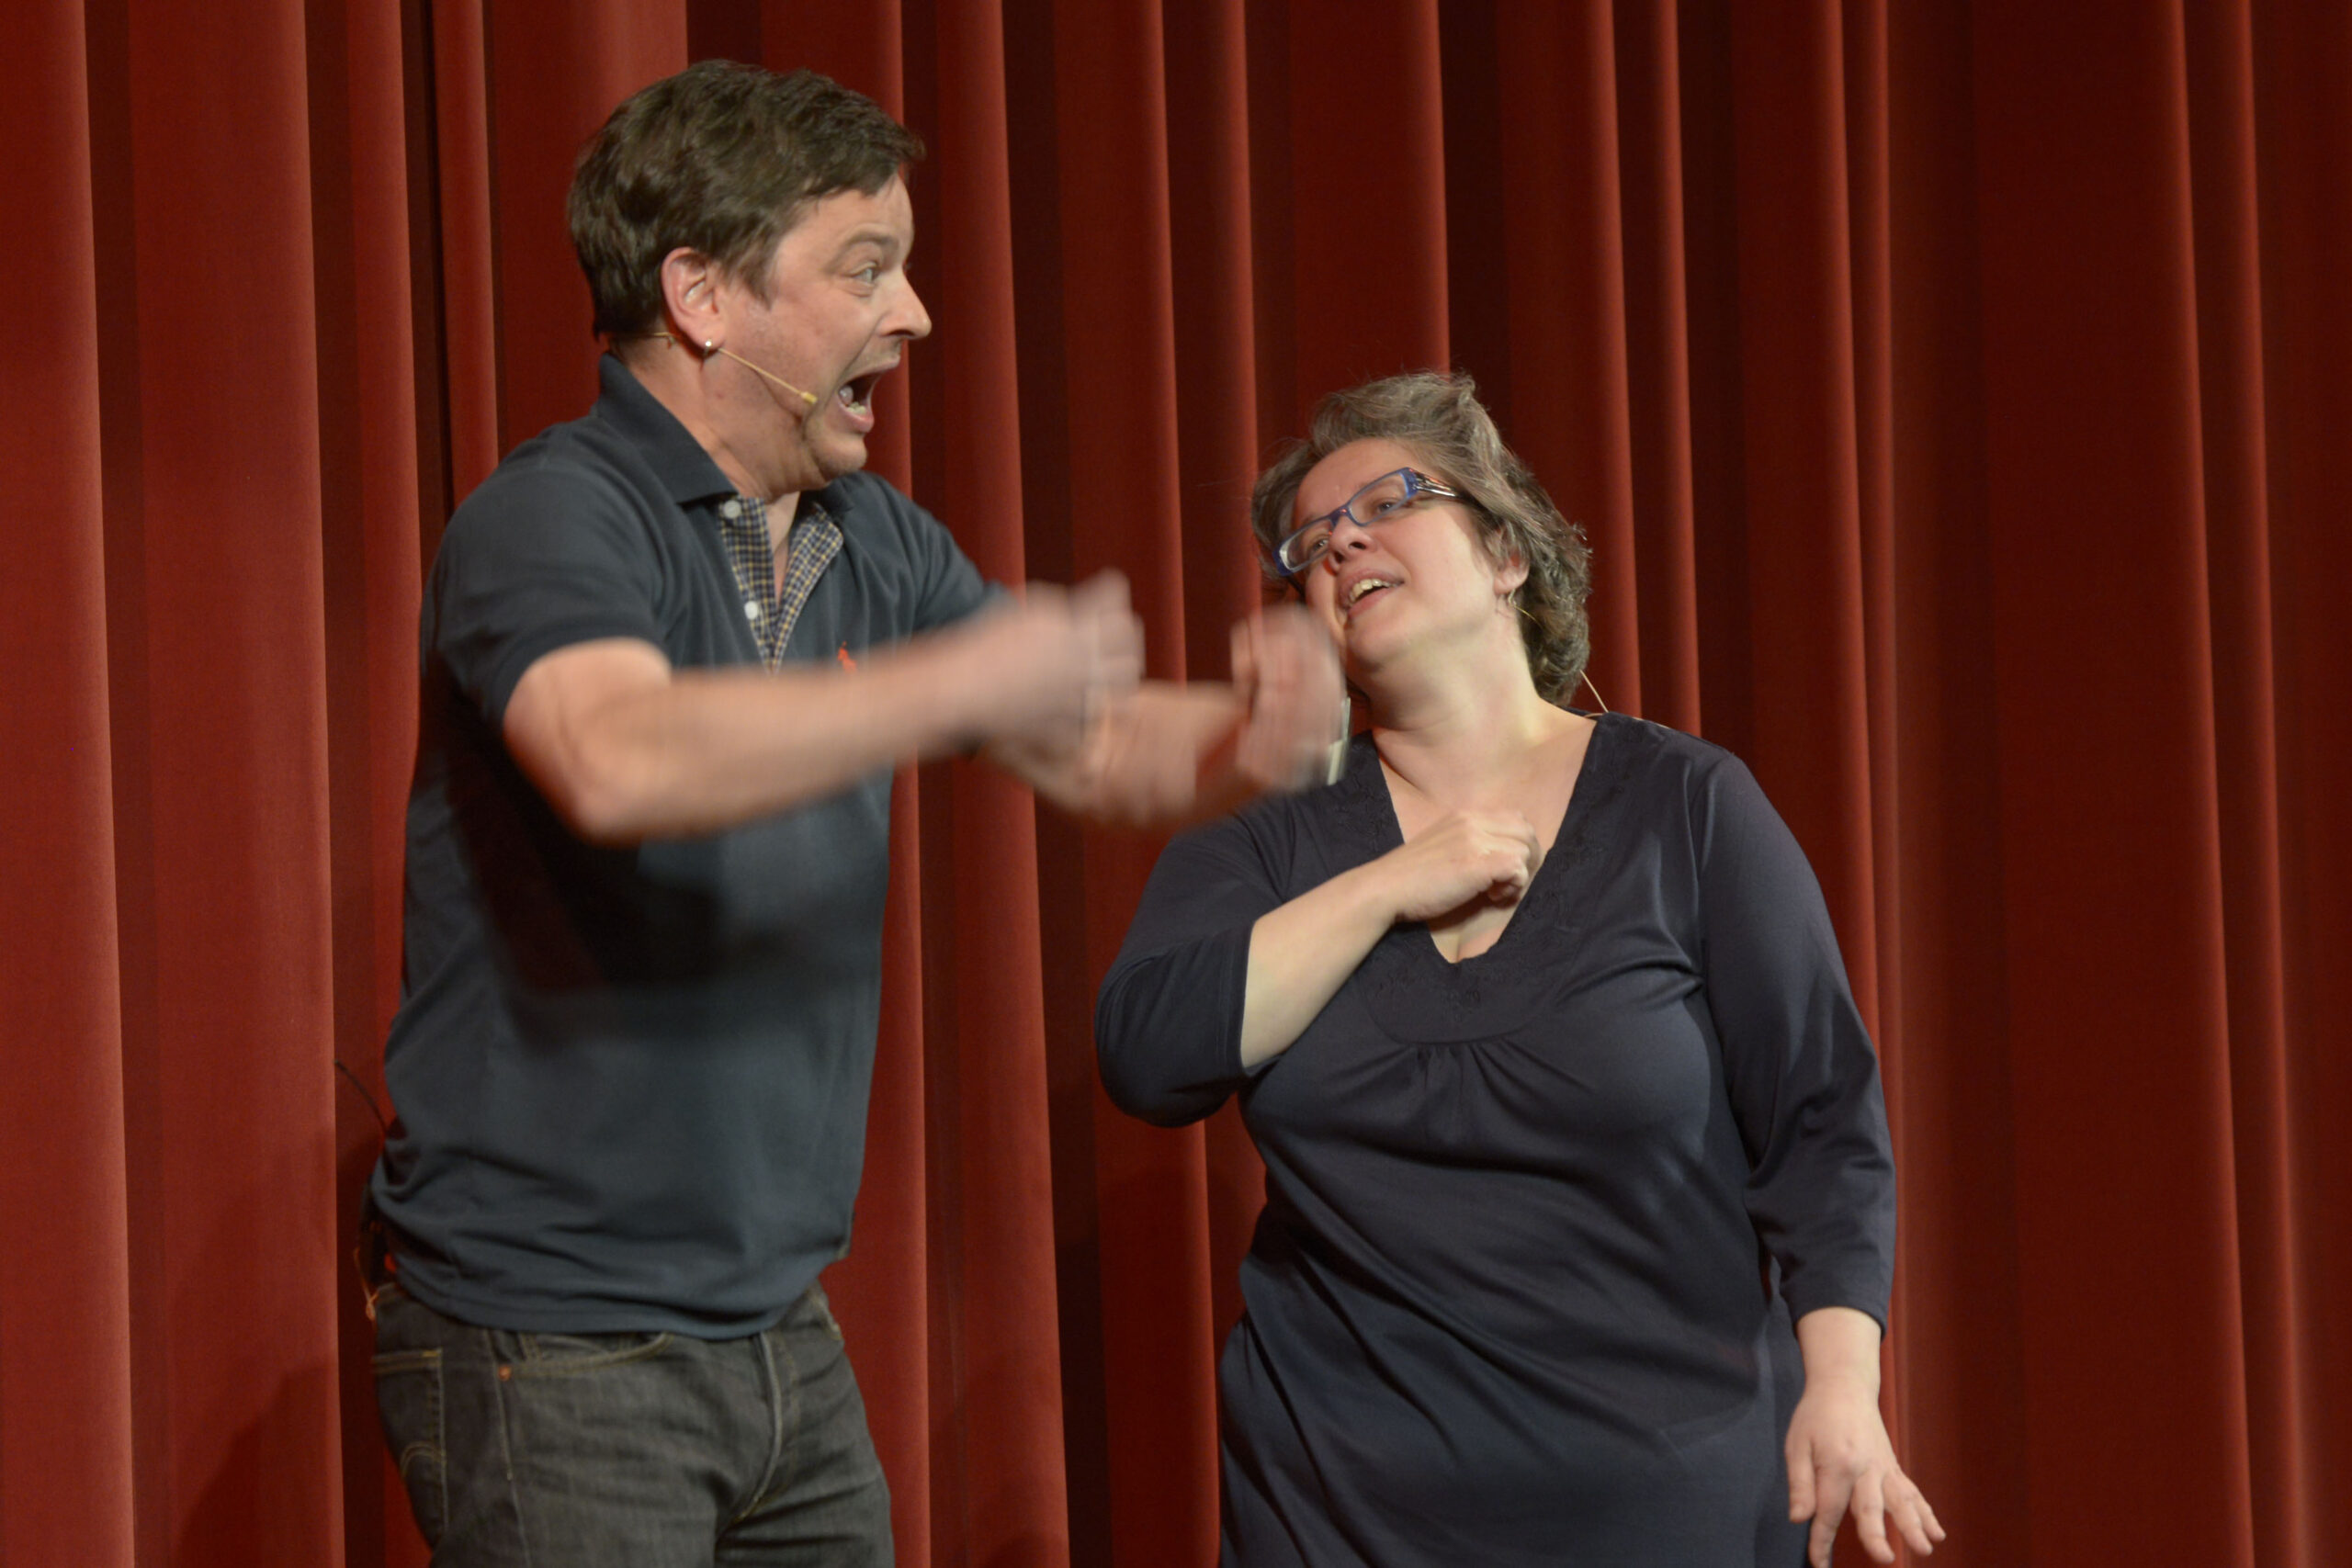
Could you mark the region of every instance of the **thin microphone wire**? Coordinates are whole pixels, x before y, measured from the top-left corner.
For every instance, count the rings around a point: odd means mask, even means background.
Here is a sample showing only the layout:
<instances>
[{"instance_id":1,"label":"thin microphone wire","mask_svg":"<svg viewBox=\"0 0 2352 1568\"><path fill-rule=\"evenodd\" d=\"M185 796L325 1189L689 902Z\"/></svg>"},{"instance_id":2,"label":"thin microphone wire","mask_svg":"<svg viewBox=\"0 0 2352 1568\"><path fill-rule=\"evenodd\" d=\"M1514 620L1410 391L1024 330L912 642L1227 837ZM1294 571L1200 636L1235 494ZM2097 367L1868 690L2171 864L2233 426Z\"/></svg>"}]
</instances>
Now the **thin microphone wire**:
<instances>
[{"instance_id":1,"label":"thin microphone wire","mask_svg":"<svg viewBox=\"0 0 2352 1568\"><path fill-rule=\"evenodd\" d=\"M700 346L705 356L714 354L720 355L733 360L800 399L812 409L821 401L816 395L796 386L759 366L713 343L707 343ZM665 345L684 345L691 350L696 346L670 330L640 334L645 339L662 342Z\"/></svg>"},{"instance_id":2,"label":"thin microphone wire","mask_svg":"<svg viewBox=\"0 0 2352 1568\"><path fill-rule=\"evenodd\" d=\"M723 355L750 369L802 400L813 409L820 401L817 396L796 386L759 366L721 346L711 344L707 351Z\"/></svg>"}]
</instances>

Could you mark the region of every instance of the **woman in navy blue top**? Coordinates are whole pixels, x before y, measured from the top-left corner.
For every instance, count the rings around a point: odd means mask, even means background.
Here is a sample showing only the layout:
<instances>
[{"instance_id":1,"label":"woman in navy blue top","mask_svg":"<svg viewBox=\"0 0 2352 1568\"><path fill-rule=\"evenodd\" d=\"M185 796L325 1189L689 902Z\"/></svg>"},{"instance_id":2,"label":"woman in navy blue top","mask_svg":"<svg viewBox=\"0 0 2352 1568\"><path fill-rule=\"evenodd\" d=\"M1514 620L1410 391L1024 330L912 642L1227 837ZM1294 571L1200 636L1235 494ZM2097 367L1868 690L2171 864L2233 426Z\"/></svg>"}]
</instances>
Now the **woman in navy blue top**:
<instances>
[{"instance_id":1,"label":"woman in navy blue top","mask_svg":"<svg viewBox=\"0 0 2352 1568\"><path fill-rule=\"evenodd\" d=\"M1892 1275L1894 1179L1875 1058L1851 998L1821 895L1801 852L1740 762L1716 747L1642 721L1566 707L1586 660L1587 547L1499 437L1466 378L1426 374L1382 380L1325 400L1310 438L1261 478L1254 503L1259 537L1337 640L1371 723L1340 755L1329 787L1259 805L1180 839L1163 854L1097 1007L1102 1075L1122 1107L1163 1124L1202 1118L1235 1093L1267 1168L1267 1203L1241 1275L1246 1312L1222 1354L1223 1562L1244 1568L1549 1564L1820 1565L1847 1511L1872 1557L1891 1561L1890 1530L1924 1553L1944 1532L1894 1455L1877 1409L1878 1350Z\"/></svg>"}]
</instances>

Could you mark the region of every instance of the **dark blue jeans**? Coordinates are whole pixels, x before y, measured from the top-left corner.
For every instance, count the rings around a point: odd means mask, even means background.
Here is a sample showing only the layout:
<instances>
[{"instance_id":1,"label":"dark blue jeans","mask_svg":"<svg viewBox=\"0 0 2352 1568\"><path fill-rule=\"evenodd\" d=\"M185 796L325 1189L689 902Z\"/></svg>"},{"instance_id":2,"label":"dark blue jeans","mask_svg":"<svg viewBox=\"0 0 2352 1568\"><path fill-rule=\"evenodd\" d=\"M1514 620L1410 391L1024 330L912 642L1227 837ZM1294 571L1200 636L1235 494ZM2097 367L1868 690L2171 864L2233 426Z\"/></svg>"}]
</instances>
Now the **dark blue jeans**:
<instances>
[{"instance_id":1,"label":"dark blue jeans","mask_svg":"<svg viewBox=\"0 0 2352 1568\"><path fill-rule=\"evenodd\" d=\"M715 1342L664 1333L574 1335L481 1328L442 1316L390 1283L378 1293L376 1376L383 1426L436 1568L702 1568L742 1564L887 1568L892 1560L888 1495L837 1326L820 1288L812 1286L780 1324L760 1335Z\"/></svg>"}]
</instances>

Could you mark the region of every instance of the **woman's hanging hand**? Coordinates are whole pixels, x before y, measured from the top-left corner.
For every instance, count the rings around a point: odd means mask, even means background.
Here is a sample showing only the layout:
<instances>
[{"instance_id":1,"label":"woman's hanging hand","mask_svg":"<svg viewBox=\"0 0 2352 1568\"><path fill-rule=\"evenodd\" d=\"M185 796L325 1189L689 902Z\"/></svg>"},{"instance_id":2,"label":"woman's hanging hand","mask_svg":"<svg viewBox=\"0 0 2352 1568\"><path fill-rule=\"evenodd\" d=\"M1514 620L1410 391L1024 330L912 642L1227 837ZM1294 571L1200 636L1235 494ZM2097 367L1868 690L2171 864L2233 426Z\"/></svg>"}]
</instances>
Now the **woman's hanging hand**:
<instances>
[{"instance_id":1,"label":"woman's hanging hand","mask_svg":"<svg viewBox=\"0 0 2352 1568\"><path fill-rule=\"evenodd\" d=\"M1946 1534L1920 1489L1900 1468L1878 1406L1878 1324L1865 1314L1847 1307L1825 1307L1807 1314L1796 1325L1805 1366L1805 1389L1792 1419L1785 1445L1792 1520L1812 1519L1807 1552L1814 1568L1828 1568L1839 1523L1850 1512L1864 1550L1878 1562L1894 1562L1890 1526L1918 1555L1928 1555Z\"/></svg>"}]
</instances>

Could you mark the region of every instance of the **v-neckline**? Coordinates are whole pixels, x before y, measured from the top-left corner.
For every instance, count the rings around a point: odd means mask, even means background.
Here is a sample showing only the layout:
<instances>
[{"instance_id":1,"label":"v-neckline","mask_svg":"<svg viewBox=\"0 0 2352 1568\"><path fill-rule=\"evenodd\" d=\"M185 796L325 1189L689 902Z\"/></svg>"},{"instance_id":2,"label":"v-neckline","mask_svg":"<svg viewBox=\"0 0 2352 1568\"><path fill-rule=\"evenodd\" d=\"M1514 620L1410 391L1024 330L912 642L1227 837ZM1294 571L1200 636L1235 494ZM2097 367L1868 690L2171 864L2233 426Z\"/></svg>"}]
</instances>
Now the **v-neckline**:
<instances>
[{"instance_id":1,"label":"v-neckline","mask_svg":"<svg viewBox=\"0 0 2352 1568\"><path fill-rule=\"evenodd\" d=\"M1457 972L1498 952L1521 922L1519 917L1550 877L1561 846L1569 840L1569 831L1579 813L1579 803L1585 799L1597 748L1613 713L1589 716L1594 724L1552 841L1528 886L1492 943L1476 954L1455 959L1447 959L1428 920L1415 921L1423 933L1422 948L1444 969ZM1373 781L1385 809L1391 849L1406 841L1395 800L1376 744L1371 744Z\"/></svg>"}]
</instances>

